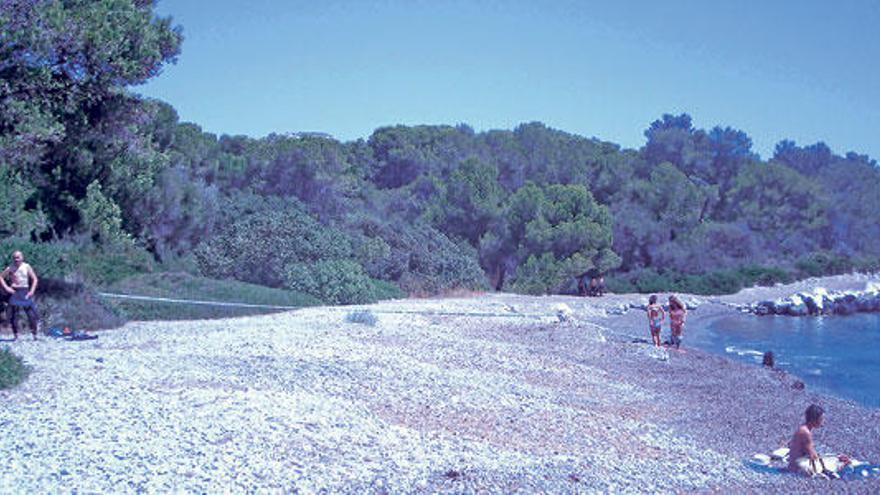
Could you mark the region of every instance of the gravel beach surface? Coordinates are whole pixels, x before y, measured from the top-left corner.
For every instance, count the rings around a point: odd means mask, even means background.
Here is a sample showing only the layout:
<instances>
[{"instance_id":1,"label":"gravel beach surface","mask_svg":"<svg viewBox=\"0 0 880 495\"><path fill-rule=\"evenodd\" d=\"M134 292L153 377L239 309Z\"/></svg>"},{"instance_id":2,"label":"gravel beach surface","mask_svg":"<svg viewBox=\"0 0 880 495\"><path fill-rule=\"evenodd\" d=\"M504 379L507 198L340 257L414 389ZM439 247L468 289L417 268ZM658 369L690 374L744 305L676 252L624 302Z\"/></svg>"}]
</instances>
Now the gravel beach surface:
<instances>
[{"instance_id":1,"label":"gravel beach surface","mask_svg":"<svg viewBox=\"0 0 880 495\"><path fill-rule=\"evenodd\" d=\"M389 301L359 308L371 310L379 321L372 326L345 321L353 307L323 307L257 317L180 322L134 322L89 341L28 340L29 334L8 345L34 368L29 380L15 389L0 392L0 493L230 493L251 492L314 493L528 493L667 492L878 493L880 481L812 481L789 474L769 474L749 467L750 457L784 446L811 402L821 403L828 421L816 436L821 452L846 452L860 459L880 463L880 411L802 389L797 377L689 349L679 352L647 346L644 313L627 307L645 299L639 295L609 295L603 298L539 297L487 294L470 297ZM863 288L865 276L849 275L713 298L684 296L698 306L689 317L687 331L698 331L702 320L732 313L734 305L817 286L836 289ZM562 320L559 304L568 305Z\"/></svg>"}]
</instances>

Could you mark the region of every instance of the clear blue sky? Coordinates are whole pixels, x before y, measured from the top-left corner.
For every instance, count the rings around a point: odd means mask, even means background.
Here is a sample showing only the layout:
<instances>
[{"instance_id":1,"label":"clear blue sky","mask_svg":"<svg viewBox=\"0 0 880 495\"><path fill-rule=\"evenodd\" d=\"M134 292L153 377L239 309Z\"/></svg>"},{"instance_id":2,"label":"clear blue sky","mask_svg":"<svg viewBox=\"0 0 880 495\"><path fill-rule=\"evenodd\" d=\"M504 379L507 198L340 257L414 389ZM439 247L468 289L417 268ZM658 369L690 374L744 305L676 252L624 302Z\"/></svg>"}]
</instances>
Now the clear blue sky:
<instances>
[{"instance_id":1,"label":"clear blue sky","mask_svg":"<svg viewBox=\"0 0 880 495\"><path fill-rule=\"evenodd\" d=\"M517 1L374 1L160 0L157 11L183 26L185 39L178 63L167 67L161 76L134 90L172 103L184 121L196 122L209 132L261 137L272 132L323 131L345 141L369 136L376 127L395 124L469 124L477 130L510 129L522 122L539 121L565 131L639 148L644 142L643 130L661 114L688 112L700 128L726 124L748 132L761 156L768 157L777 141L788 137L803 145L823 140L838 154L851 150L880 157L880 1L625 1L621 2Z\"/></svg>"}]
</instances>

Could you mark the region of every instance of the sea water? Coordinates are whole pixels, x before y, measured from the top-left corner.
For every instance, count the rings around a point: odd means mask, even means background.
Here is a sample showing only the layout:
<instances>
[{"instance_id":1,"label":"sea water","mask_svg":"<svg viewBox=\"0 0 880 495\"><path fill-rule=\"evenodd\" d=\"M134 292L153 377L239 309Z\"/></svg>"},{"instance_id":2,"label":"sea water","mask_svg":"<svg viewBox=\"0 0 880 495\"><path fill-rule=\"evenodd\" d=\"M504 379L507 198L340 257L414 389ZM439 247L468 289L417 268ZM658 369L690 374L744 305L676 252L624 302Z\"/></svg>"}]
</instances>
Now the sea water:
<instances>
[{"instance_id":1,"label":"sea water","mask_svg":"<svg viewBox=\"0 0 880 495\"><path fill-rule=\"evenodd\" d=\"M739 315L719 318L700 328L686 328L686 344L760 365L765 351L773 351L777 367L799 376L809 388L851 399L869 407L880 407L880 313L847 316L801 317Z\"/></svg>"}]
</instances>

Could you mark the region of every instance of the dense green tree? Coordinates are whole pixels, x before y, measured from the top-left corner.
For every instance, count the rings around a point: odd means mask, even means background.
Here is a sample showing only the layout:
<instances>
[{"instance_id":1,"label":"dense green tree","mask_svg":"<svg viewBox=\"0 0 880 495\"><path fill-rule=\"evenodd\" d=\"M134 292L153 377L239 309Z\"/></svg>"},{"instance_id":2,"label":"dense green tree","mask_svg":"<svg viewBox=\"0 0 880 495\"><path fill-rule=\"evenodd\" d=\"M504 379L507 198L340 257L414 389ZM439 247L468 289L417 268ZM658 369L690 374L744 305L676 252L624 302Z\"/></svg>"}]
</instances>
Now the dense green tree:
<instances>
[{"instance_id":1,"label":"dense green tree","mask_svg":"<svg viewBox=\"0 0 880 495\"><path fill-rule=\"evenodd\" d=\"M606 207L597 204L587 189L579 185L551 185L543 187L528 182L509 199L503 218L506 225L487 234L481 243L484 259L506 264L512 256L518 266L513 288L531 293L548 292L559 290L570 283L573 277L592 269L604 272L617 267L621 261L611 249L611 216ZM487 267L490 271L501 272L503 267Z\"/></svg>"},{"instance_id":2,"label":"dense green tree","mask_svg":"<svg viewBox=\"0 0 880 495\"><path fill-rule=\"evenodd\" d=\"M481 162L474 157L465 161L451 173L447 181L439 186L442 190L441 199L437 200L430 208L428 215L443 233L467 240L472 246L476 246L488 227L499 216L503 191L497 180L497 170L492 166Z\"/></svg>"},{"instance_id":3,"label":"dense green tree","mask_svg":"<svg viewBox=\"0 0 880 495\"><path fill-rule=\"evenodd\" d=\"M8 165L0 163L0 237L12 237L29 239L37 236L49 227L47 219L36 201L36 188L26 181L21 172L12 168Z\"/></svg>"},{"instance_id":4,"label":"dense green tree","mask_svg":"<svg viewBox=\"0 0 880 495\"><path fill-rule=\"evenodd\" d=\"M179 51L181 37L179 29L172 27L170 18L155 17L153 1L111 0L97 2L46 0L0 0L0 161L20 170L38 189L41 202L59 232L69 231L79 220L78 203L86 196L89 185L98 180L108 198L128 208L133 202L134 195L147 189L161 159L153 156L151 138L143 128L152 118L152 108L124 92L127 86L139 84L158 74L164 64L173 61Z\"/></svg>"},{"instance_id":5,"label":"dense green tree","mask_svg":"<svg viewBox=\"0 0 880 495\"><path fill-rule=\"evenodd\" d=\"M664 271L670 271L675 273L700 275L723 269L753 264L760 265L780 263L783 259L778 259L771 253L762 253L761 237L756 236L744 222L733 223L708 222L701 224L672 242L655 244L651 250L651 263L641 266L652 266Z\"/></svg>"},{"instance_id":6,"label":"dense green tree","mask_svg":"<svg viewBox=\"0 0 880 495\"><path fill-rule=\"evenodd\" d=\"M674 115L665 114L659 119L654 121L644 133L647 140L643 153L648 162L655 165L665 162L672 163L686 172L707 168L711 160L705 132L694 128L691 117L687 114Z\"/></svg>"},{"instance_id":7,"label":"dense green tree","mask_svg":"<svg viewBox=\"0 0 880 495\"><path fill-rule=\"evenodd\" d=\"M834 161L834 155L828 146L824 143L820 142L804 147L797 146L795 142L791 140L782 140L776 146L773 161L784 164L804 175L815 175Z\"/></svg>"},{"instance_id":8,"label":"dense green tree","mask_svg":"<svg viewBox=\"0 0 880 495\"><path fill-rule=\"evenodd\" d=\"M650 266L657 262L657 253L668 244L689 233L707 220L707 211L717 197L716 189L697 178L691 179L671 163L665 162L653 167L647 179L631 179L610 204L614 217L614 249L623 257L622 266L626 269Z\"/></svg>"},{"instance_id":9,"label":"dense green tree","mask_svg":"<svg viewBox=\"0 0 880 495\"><path fill-rule=\"evenodd\" d=\"M200 179L191 175L191 171L178 165L164 170L159 176L150 190L141 199L135 213L139 227L138 232L142 241L159 259L168 259L191 251L202 239L209 238L214 232L219 212L219 192L215 186L210 186Z\"/></svg>"},{"instance_id":10,"label":"dense green tree","mask_svg":"<svg viewBox=\"0 0 880 495\"><path fill-rule=\"evenodd\" d=\"M93 239L97 244L112 247L125 246L133 244L133 239L122 227L122 213L118 205L105 195L99 182L94 180L87 188L86 196L79 202L78 207L83 219L82 225L83 231Z\"/></svg>"},{"instance_id":11,"label":"dense green tree","mask_svg":"<svg viewBox=\"0 0 880 495\"><path fill-rule=\"evenodd\" d=\"M423 174L442 176L446 175L450 169L463 160L476 153L477 144L473 130L466 126L418 126L412 127L396 126L377 129L369 139L369 144L377 161L373 180L379 188L396 188L407 185Z\"/></svg>"},{"instance_id":12,"label":"dense green tree","mask_svg":"<svg viewBox=\"0 0 880 495\"><path fill-rule=\"evenodd\" d=\"M651 172L649 183L651 189L644 199L649 209L655 213L657 220L665 226L669 240L675 240L676 236L686 233L695 227L703 220L704 210L707 200L707 193L691 180L682 172L670 163L662 163Z\"/></svg>"},{"instance_id":13,"label":"dense green tree","mask_svg":"<svg viewBox=\"0 0 880 495\"><path fill-rule=\"evenodd\" d=\"M419 221L406 221L397 213L389 212L384 216L360 214L349 220L348 229L358 234L354 239L355 254L362 262L369 275L374 278L396 282L405 291L412 294L429 294L454 289L481 289L486 287L485 276L478 263L475 249L464 241L456 242L426 223Z\"/></svg>"},{"instance_id":14,"label":"dense green tree","mask_svg":"<svg viewBox=\"0 0 880 495\"><path fill-rule=\"evenodd\" d=\"M822 169L816 177L830 202L829 215L828 243L841 253L850 256L862 255L880 257L880 189L880 169L874 161L863 155L849 153L844 160L838 160Z\"/></svg>"},{"instance_id":15,"label":"dense green tree","mask_svg":"<svg viewBox=\"0 0 880 495\"><path fill-rule=\"evenodd\" d=\"M758 232L767 242L767 247L774 252L792 253L797 254L822 247L822 232L828 225L828 205L819 186L785 165L771 162L767 164L753 163L746 165L734 181L730 194L730 203L735 215L743 219L753 231Z\"/></svg>"}]
</instances>

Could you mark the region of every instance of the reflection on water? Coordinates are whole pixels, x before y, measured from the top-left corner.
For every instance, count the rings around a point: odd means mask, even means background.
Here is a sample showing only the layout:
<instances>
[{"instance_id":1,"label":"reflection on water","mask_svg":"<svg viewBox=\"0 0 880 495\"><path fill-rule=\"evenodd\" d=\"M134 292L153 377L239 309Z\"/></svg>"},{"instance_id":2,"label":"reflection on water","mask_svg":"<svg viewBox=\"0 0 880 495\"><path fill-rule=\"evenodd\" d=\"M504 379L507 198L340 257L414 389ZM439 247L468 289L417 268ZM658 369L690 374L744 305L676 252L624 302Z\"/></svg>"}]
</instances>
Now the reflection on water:
<instances>
[{"instance_id":1,"label":"reflection on water","mask_svg":"<svg viewBox=\"0 0 880 495\"><path fill-rule=\"evenodd\" d=\"M860 314L851 316L817 317L785 317L781 316L759 317L748 315L737 315L719 319L702 328L690 328L687 337L691 345L713 352L760 365L765 351L773 351L777 367L798 375L810 386L875 407L880 407L880 314Z\"/></svg>"}]
</instances>

